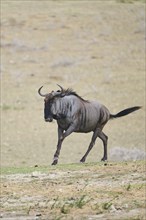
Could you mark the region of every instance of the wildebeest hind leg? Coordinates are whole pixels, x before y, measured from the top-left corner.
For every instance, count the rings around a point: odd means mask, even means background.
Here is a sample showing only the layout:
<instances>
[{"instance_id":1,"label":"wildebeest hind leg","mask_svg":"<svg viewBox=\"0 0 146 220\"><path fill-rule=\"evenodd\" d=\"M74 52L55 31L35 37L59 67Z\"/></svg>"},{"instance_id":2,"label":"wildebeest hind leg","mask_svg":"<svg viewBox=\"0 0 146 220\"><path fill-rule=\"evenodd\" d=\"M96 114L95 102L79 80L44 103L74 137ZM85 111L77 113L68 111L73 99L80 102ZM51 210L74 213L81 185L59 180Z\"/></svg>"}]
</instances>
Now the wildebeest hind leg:
<instances>
[{"instance_id":1,"label":"wildebeest hind leg","mask_svg":"<svg viewBox=\"0 0 146 220\"><path fill-rule=\"evenodd\" d=\"M104 154L102 159L100 160L104 161L107 160L107 144L108 138L102 131L98 136L103 142L104 150Z\"/></svg>"},{"instance_id":2,"label":"wildebeest hind leg","mask_svg":"<svg viewBox=\"0 0 146 220\"><path fill-rule=\"evenodd\" d=\"M87 151L80 161L80 162L84 163L82 162L85 162L86 158L93 147L95 143L96 139L101 131L99 128L98 129L97 128L93 134L90 144Z\"/></svg>"}]
</instances>

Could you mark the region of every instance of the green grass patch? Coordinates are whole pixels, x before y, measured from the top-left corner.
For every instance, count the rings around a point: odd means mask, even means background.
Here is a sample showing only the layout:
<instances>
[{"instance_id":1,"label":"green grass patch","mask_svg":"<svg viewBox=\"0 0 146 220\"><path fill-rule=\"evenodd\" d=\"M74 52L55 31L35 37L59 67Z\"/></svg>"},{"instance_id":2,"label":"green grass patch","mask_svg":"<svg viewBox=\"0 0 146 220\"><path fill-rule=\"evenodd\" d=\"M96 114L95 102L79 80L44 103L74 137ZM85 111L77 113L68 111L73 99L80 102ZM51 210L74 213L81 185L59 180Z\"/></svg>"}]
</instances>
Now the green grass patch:
<instances>
[{"instance_id":1,"label":"green grass patch","mask_svg":"<svg viewBox=\"0 0 146 220\"><path fill-rule=\"evenodd\" d=\"M61 164L54 166L51 165L47 166L37 166L39 165L28 167L1 167L1 174L7 174L5 175L12 174L25 174L30 173L36 171L47 173L51 171L69 171L67 172L74 171L80 171L97 168L97 170L99 169L103 169L104 165L105 167L107 166L115 168L115 169L122 166L123 167L127 166L128 163L128 165L137 166L141 166L145 165L145 161L136 161L134 162L131 161L127 162L109 162L103 163L103 162L85 163L79 163L65 164ZM100 178L103 177L103 178L106 177L111 174L106 173L106 174L101 175ZM122 175L122 172L121 174L118 175Z\"/></svg>"},{"instance_id":2,"label":"green grass patch","mask_svg":"<svg viewBox=\"0 0 146 220\"><path fill-rule=\"evenodd\" d=\"M2 175L17 174L25 174L30 173L35 171L46 172L48 171L48 167L2 167L1 169L1 173Z\"/></svg>"},{"instance_id":3,"label":"green grass patch","mask_svg":"<svg viewBox=\"0 0 146 220\"><path fill-rule=\"evenodd\" d=\"M37 166L37 165L33 167L5 167L1 167L1 174L15 174L20 173L25 174L30 173L34 171L38 171L42 172L47 173L50 171L72 171L87 170L85 169L97 166L103 166L103 163L99 162L99 163L87 163L81 164L83 163L66 164L61 164L54 166L51 165L47 166Z\"/></svg>"}]
</instances>

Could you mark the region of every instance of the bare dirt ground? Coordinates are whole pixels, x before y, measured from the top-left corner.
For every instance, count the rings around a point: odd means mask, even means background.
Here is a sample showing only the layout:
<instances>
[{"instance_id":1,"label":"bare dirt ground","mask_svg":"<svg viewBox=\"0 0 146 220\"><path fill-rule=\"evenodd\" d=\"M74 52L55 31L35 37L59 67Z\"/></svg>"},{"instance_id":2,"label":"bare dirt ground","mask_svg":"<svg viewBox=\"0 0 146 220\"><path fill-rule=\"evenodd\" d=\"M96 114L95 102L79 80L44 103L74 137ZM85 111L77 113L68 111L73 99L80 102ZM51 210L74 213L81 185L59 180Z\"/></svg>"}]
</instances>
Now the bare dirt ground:
<instances>
[{"instance_id":1,"label":"bare dirt ground","mask_svg":"<svg viewBox=\"0 0 146 220\"><path fill-rule=\"evenodd\" d=\"M1 0L1 107L1 164L2 170L1 187L1 218L6 219L89 219L145 219L144 206L145 195L144 190L144 162L137 162L112 163L116 160L131 160L144 159L145 141L145 20L145 4L143 0L136 1L132 0L87 1L83 0L54 1L12 0ZM121 119L112 121L107 124L104 131L109 137L108 149L109 157L109 162L107 166L96 162L101 159L103 152L102 143L98 139L95 146L87 159L87 164L82 165L76 164L84 154L90 141L91 134L73 134L64 141L59 161L60 165L54 168L48 166L52 161L56 146L57 138L57 128L56 123L45 123L43 119L43 100L37 93L38 88L44 84L44 92L58 89L56 83L66 88L71 87L86 99L98 100L108 107L112 114L125 108L137 105L143 106L142 110ZM15 167L34 167L35 165L39 167L33 168L31 175L29 171L25 173L20 169L20 174L6 174L5 169L10 170ZM41 166L49 167L41 170Z\"/></svg>"},{"instance_id":2,"label":"bare dirt ground","mask_svg":"<svg viewBox=\"0 0 146 220\"><path fill-rule=\"evenodd\" d=\"M29 219L45 219L43 220L68 219L76 220L87 219L93 220L96 219L111 220L115 219L118 220L122 219L127 220L133 219L138 220L144 220L146 216L145 197L145 173L144 162L140 161L139 162L111 163L86 164L82 165L76 164L55 167L55 168L50 167L46 168L34 168L33 172L25 174L13 174L2 175L1 182L1 218L5 220L12 219L20 219L24 220Z\"/></svg>"}]
</instances>

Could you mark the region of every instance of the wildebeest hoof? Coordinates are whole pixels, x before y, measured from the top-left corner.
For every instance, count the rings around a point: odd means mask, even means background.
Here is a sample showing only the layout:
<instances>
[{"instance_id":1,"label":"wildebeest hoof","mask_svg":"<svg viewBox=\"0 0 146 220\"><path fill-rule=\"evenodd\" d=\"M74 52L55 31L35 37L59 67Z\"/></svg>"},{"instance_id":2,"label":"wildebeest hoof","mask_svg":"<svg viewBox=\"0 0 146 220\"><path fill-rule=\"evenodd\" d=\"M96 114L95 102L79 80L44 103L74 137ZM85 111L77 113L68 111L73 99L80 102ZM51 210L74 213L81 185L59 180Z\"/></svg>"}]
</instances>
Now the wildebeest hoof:
<instances>
[{"instance_id":1,"label":"wildebeest hoof","mask_svg":"<svg viewBox=\"0 0 146 220\"><path fill-rule=\"evenodd\" d=\"M85 162L85 158L83 158L79 161L82 163L84 163Z\"/></svg>"},{"instance_id":2,"label":"wildebeest hoof","mask_svg":"<svg viewBox=\"0 0 146 220\"><path fill-rule=\"evenodd\" d=\"M56 165L58 162L58 160L54 160L52 164L52 165Z\"/></svg>"},{"instance_id":3,"label":"wildebeest hoof","mask_svg":"<svg viewBox=\"0 0 146 220\"><path fill-rule=\"evenodd\" d=\"M103 161L107 161L107 158L104 158L104 157L100 160Z\"/></svg>"}]
</instances>

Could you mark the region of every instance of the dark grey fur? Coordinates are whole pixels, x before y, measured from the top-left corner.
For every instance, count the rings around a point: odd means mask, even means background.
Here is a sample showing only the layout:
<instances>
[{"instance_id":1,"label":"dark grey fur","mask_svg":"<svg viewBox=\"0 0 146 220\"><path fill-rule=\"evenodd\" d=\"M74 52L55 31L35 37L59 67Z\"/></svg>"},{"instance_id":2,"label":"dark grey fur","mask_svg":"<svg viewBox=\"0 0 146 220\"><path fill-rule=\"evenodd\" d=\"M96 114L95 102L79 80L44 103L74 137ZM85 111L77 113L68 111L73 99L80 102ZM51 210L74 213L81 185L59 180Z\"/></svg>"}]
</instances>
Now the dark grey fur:
<instances>
[{"instance_id":1,"label":"dark grey fur","mask_svg":"<svg viewBox=\"0 0 146 220\"><path fill-rule=\"evenodd\" d=\"M42 95L41 91L42 87L37 91L41 96L45 97L44 117L46 122L52 122L54 118L57 121L58 127L58 140L57 149L54 155L54 159L52 165L57 165L62 143L65 138L73 132L83 132L81 133L94 132L89 146L87 151L80 161L81 162L85 162L87 156L91 150L95 143L97 136L103 141L104 150L104 154L102 160L103 161L107 160L107 143L108 137L104 134L102 130L105 125L109 119L117 118L128 114L141 108L140 106L137 106L126 109L114 115L110 113L108 109L103 105L96 101L89 101L85 100L81 97L75 92L71 89L64 90L60 85L61 90Z\"/></svg>"}]
</instances>

